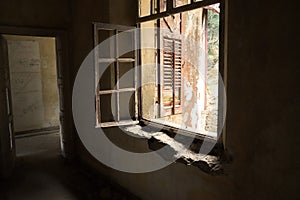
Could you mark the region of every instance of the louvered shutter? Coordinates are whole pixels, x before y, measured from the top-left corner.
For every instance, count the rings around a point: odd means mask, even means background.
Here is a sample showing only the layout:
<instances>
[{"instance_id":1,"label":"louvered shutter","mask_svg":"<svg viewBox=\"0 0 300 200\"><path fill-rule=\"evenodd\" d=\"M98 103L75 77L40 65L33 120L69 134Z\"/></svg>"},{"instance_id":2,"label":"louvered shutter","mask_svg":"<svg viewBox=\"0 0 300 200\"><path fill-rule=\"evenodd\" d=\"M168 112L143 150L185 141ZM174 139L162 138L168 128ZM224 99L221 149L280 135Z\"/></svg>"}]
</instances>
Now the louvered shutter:
<instances>
[{"instance_id":1,"label":"louvered shutter","mask_svg":"<svg viewBox=\"0 0 300 200\"><path fill-rule=\"evenodd\" d=\"M163 88L162 90L164 107L164 115L171 115L180 113L181 86L181 45L181 40L164 37L163 40L163 78L162 76L163 84Z\"/></svg>"}]
</instances>

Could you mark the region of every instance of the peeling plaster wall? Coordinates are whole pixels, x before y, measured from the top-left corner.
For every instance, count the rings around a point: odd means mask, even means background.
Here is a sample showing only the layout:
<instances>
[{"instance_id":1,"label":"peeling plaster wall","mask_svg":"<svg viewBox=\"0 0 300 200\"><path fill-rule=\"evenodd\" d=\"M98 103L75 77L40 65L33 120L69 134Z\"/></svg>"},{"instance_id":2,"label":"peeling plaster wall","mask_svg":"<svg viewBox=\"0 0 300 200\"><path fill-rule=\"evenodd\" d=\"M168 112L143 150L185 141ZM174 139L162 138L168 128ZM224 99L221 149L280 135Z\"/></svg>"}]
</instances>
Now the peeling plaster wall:
<instances>
[{"instance_id":1,"label":"peeling plaster wall","mask_svg":"<svg viewBox=\"0 0 300 200\"><path fill-rule=\"evenodd\" d=\"M183 121L186 127L203 131L203 129L205 122L201 114L205 108L205 98L206 89L205 91L206 83L205 85L206 77L206 52L205 23L203 9L197 9L197 10L186 12L182 15L182 34L184 38L183 48L183 52L184 64L182 68L183 86Z\"/></svg>"}]
</instances>

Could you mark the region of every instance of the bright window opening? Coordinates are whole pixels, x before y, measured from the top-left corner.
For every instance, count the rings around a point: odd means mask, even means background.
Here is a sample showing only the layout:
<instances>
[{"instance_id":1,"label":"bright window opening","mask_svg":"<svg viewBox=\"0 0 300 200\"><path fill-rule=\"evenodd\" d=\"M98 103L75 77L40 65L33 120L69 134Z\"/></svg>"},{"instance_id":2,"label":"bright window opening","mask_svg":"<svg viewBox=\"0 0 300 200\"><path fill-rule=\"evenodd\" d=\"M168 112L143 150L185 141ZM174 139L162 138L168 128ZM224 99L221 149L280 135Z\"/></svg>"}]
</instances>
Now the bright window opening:
<instances>
[{"instance_id":1,"label":"bright window opening","mask_svg":"<svg viewBox=\"0 0 300 200\"><path fill-rule=\"evenodd\" d=\"M215 4L193 10L187 11L141 23L141 63L142 67L141 110L141 114L144 119L177 128L181 128L202 135L217 136L218 123L219 63L220 59L219 50L220 15L219 4ZM175 6L179 6L185 2L177 0ZM143 10L149 10L145 4L143 4ZM150 44L154 48L147 48Z\"/></svg>"}]
</instances>

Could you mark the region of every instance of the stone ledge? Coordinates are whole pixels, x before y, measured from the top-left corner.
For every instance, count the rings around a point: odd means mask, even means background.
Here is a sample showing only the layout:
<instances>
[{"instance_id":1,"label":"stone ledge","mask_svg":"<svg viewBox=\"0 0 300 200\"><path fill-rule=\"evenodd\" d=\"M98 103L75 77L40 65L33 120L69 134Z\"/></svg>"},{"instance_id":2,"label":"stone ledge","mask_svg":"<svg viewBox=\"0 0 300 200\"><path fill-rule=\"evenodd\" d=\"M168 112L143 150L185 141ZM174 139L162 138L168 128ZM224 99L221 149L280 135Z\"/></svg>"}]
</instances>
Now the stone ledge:
<instances>
[{"instance_id":1,"label":"stone ledge","mask_svg":"<svg viewBox=\"0 0 300 200\"><path fill-rule=\"evenodd\" d=\"M124 130L130 133L138 136L144 138L148 139L149 148L153 150L157 150L167 145L169 147L163 152L159 153L163 158L167 160L175 158L177 163L183 163L187 165L195 166L207 173L213 175L220 175L224 174L224 171L220 156L212 155L207 155L199 153L194 152L184 145L173 138L169 136L165 133L160 131L155 131L155 127L153 130L148 128L146 131L143 127L139 125L135 125L124 128Z\"/></svg>"}]
</instances>

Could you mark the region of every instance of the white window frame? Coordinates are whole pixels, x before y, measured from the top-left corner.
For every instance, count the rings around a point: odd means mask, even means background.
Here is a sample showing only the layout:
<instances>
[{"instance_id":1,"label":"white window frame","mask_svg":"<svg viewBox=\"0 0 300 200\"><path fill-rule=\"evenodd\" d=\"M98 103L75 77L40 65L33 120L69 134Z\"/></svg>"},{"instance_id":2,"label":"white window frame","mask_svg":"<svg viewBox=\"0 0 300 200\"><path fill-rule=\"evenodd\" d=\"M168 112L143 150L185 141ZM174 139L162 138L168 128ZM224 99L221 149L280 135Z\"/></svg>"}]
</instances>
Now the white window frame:
<instances>
[{"instance_id":1,"label":"white window frame","mask_svg":"<svg viewBox=\"0 0 300 200\"><path fill-rule=\"evenodd\" d=\"M173 0L166 0L167 4L165 11L159 12L160 8L160 0L151 0L151 4L153 5L157 2L156 6L157 10L154 9L155 6L151 6L150 15L137 18L137 27L140 27L140 23L154 20L166 17L172 14L176 14L187 11L192 10L199 8L204 8L210 5L220 3L220 40L219 69L220 73L226 81L225 76L225 39L224 35L225 29L225 19L224 15L225 7L225 0L210 0L196 1L192 0L189 4L178 7L175 7ZM135 90L135 121L129 120L129 121L117 119L117 121L107 122L101 122L101 116L99 116L101 112L100 107L100 100L99 95L104 94L109 94L114 93L118 94L125 91L121 91L120 89L108 91L99 91L99 93L96 93L96 106L97 126L102 127L109 127L127 125L142 123L143 124L150 124L157 127L172 131L178 128L157 122L150 121L142 117L141 100L141 88L137 88L137 81L141 82L141 70L136 68L135 73L135 87L130 90L131 91ZM94 23L94 43L96 48L98 43L97 32L100 29L104 29L115 30L116 35L118 31L124 31L129 30L136 27L121 26L119 25L104 24L102 23ZM223 88L219 88L218 119L218 124L223 123L224 119L223 107L224 107L222 99L224 99ZM98 57L98 53L96 50L95 61L95 83L96 89L98 86L99 74L97 70L99 61ZM181 131L181 133L194 136L198 138L202 138L215 140L217 138L211 138L206 135L200 135L195 133L191 131ZM137 50L135 54L134 65L138 67L140 55ZM118 55L116 55L116 58L111 61L118 63ZM135 48L139 43L135 42ZM221 87L220 83L218 87ZM225 140L222 139L218 141ZM138 11L139 14L139 8Z\"/></svg>"},{"instance_id":2,"label":"white window frame","mask_svg":"<svg viewBox=\"0 0 300 200\"><path fill-rule=\"evenodd\" d=\"M97 127L110 127L127 125L136 124L138 123L138 106L137 81L137 75L138 73L136 68L137 64L137 51L135 51L134 58L120 58L118 54L118 33L123 31L127 31L136 28L134 27L108 24L100 23L94 23L94 45L95 49L94 54L95 84L96 92L95 97L96 95L96 117ZM119 65L120 62L133 63L134 71L134 87L128 88L120 88L118 80L114 89L106 90L102 90L99 85L99 82L101 78L99 72L99 64L104 63L115 64L115 70L116 74L113 74L117 80L119 77L120 66ZM116 120L107 122L108 121L102 122L101 119L101 107L100 100L101 95L106 95L109 94L115 94L117 99L116 100ZM120 93L124 92L135 92L135 106L134 104L135 114L134 119L130 120L124 120L120 119ZM114 39L114 45L113 50L114 56L107 58L100 58L99 53L97 46L99 45L99 30L110 31L114 31L114 36L109 39ZM134 40L134 48L136 49L137 44ZM135 34L135 32L132 33Z\"/></svg>"}]
</instances>

